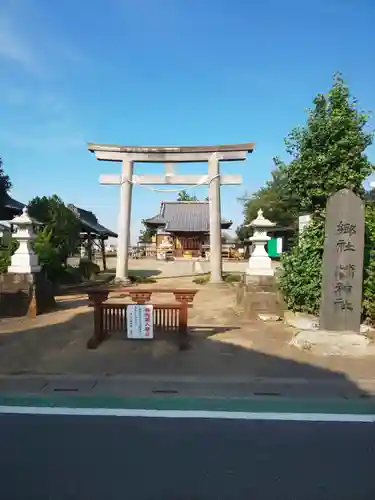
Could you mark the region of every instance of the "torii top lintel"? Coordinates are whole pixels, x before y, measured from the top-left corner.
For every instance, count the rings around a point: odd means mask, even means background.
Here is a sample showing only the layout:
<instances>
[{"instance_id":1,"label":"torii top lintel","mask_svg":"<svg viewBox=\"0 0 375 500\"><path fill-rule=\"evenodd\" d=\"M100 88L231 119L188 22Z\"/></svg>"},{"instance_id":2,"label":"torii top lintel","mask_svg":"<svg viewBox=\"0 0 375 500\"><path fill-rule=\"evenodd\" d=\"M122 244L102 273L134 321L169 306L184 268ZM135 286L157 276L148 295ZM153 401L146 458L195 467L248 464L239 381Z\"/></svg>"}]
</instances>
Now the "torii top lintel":
<instances>
[{"instance_id":1,"label":"torii top lintel","mask_svg":"<svg viewBox=\"0 0 375 500\"><path fill-rule=\"evenodd\" d=\"M245 160L248 153L252 153L255 147L255 143L250 143L210 146L126 146L88 143L88 150L95 153L98 160L117 161L122 161L126 156L133 161L146 162L201 162L208 161L216 152L220 161L228 161Z\"/></svg>"}]
</instances>

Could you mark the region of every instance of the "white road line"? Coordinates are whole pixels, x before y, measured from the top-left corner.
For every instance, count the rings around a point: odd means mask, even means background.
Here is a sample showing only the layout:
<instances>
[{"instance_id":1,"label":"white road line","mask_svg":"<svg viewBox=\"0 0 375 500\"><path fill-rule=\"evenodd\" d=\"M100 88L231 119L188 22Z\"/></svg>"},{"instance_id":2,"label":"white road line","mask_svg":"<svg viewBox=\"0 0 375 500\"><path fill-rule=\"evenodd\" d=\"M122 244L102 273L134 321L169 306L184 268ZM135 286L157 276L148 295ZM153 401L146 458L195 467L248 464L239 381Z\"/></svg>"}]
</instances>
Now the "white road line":
<instances>
[{"instance_id":1,"label":"white road line","mask_svg":"<svg viewBox=\"0 0 375 500\"><path fill-rule=\"evenodd\" d=\"M167 418L206 419L249 420L290 421L317 422L346 422L375 423L375 415L371 414L344 414L322 413L298 413L276 412L255 412L223 411L185 410L132 409L110 408L80 408L58 407L37 407L15 406L0 406L0 414L48 415L77 416L106 416L129 417L158 418Z\"/></svg>"}]
</instances>

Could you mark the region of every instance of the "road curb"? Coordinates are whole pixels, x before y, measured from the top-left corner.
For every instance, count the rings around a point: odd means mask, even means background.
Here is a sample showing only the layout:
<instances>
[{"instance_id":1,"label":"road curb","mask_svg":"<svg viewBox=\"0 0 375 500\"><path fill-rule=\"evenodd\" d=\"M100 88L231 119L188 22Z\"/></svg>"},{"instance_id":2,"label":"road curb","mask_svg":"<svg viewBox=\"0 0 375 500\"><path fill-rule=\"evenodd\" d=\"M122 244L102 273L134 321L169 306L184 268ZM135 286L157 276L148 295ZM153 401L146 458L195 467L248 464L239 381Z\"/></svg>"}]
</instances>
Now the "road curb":
<instances>
[{"instance_id":1,"label":"road curb","mask_svg":"<svg viewBox=\"0 0 375 500\"><path fill-rule=\"evenodd\" d=\"M229 412L294 414L359 415L375 415L375 400L360 401L311 399L296 399L280 398L276 401L271 398L203 398L165 397L127 397L82 395L78 396L58 395L54 394L46 395L23 395L0 396L0 413L9 408L6 413L12 413L11 408L40 408L105 409L141 410L162 411Z\"/></svg>"},{"instance_id":2,"label":"road curb","mask_svg":"<svg viewBox=\"0 0 375 500\"><path fill-rule=\"evenodd\" d=\"M9 375L2 374L0 378L0 395L35 394L70 394L71 396L90 395L96 396L149 397L160 395L188 397L205 397L244 398L258 396L275 397L293 397L301 399L326 398L360 399L371 398L375 397L375 379L361 379L356 381L346 380L319 379L315 380L307 379L244 377L216 377L125 375L96 377L88 375L53 375L31 374Z\"/></svg>"}]
</instances>

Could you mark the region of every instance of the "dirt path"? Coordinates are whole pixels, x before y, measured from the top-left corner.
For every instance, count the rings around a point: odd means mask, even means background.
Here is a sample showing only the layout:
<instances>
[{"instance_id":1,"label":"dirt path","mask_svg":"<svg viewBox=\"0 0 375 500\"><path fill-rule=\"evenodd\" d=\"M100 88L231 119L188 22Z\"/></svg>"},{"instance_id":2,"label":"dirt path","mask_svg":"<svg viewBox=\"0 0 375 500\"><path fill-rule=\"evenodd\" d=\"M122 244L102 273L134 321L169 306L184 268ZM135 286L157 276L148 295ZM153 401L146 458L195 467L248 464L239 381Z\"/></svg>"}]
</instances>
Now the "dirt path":
<instances>
[{"instance_id":1,"label":"dirt path","mask_svg":"<svg viewBox=\"0 0 375 500\"><path fill-rule=\"evenodd\" d=\"M0 320L0 373L26 373L87 374L99 375L114 374L147 374L206 375L299 378L343 378L348 379L375 378L375 366L372 359L354 359L338 357L316 357L307 352L302 352L288 345L294 332L281 322L267 323L260 321L244 321L235 304L235 289L230 286L219 288L195 285L190 278L182 279L163 279L156 284L139 286L142 288L195 288L199 290L189 314L192 341L190 351L179 352L173 339L150 342L126 342L120 336L109 339L95 351L88 351L85 344L92 333L93 324L92 311L87 305L87 297L83 295L66 296L58 298L60 310L31 320L23 318ZM167 295L160 295L156 301L170 300ZM124 300L115 294L112 300Z\"/></svg>"}]
</instances>

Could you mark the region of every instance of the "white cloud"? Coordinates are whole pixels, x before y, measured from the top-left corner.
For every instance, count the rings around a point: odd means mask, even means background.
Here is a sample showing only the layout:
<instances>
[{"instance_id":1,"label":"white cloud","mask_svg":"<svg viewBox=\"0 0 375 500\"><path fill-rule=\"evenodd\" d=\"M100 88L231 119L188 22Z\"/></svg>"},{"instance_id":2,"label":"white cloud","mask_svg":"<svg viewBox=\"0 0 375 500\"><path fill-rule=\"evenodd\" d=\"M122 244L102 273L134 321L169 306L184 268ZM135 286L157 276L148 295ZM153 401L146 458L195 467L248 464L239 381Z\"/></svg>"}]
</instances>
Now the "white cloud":
<instances>
[{"instance_id":1,"label":"white cloud","mask_svg":"<svg viewBox=\"0 0 375 500\"><path fill-rule=\"evenodd\" d=\"M4 59L17 64L27 71L36 72L40 72L40 62L36 56L36 53L31 46L28 41L18 34L17 30L11 17L0 11L0 58Z\"/></svg>"},{"instance_id":2,"label":"white cloud","mask_svg":"<svg viewBox=\"0 0 375 500\"><path fill-rule=\"evenodd\" d=\"M52 3L44 5L43 9L39 9L35 0L1 0L0 5L0 60L17 65L21 69L36 76L45 77L50 76L54 73L64 71L65 64L81 65L85 59L78 49L70 44L67 40L58 38L53 30L53 23L49 21L47 5L52 10Z\"/></svg>"},{"instance_id":3,"label":"white cloud","mask_svg":"<svg viewBox=\"0 0 375 500\"><path fill-rule=\"evenodd\" d=\"M14 131L2 131L0 134L0 143L2 142L6 143L9 147L19 150L38 151L48 150L49 151L54 149L58 151L63 149L68 150L74 149L85 150L86 144L84 140L78 134L74 136L74 133L68 134L66 130L60 134L42 133L32 133L28 134L24 133L18 133Z\"/></svg>"},{"instance_id":4,"label":"white cloud","mask_svg":"<svg viewBox=\"0 0 375 500\"><path fill-rule=\"evenodd\" d=\"M46 86L35 88L29 85L14 87L7 86L3 84L0 88L1 99L0 110L4 126L0 129L0 143L16 150L26 150L42 152L53 149L59 150L64 149L85 149L84 133L77 122L76 115L72 111L67 101L61 96L55 93Z\"/></svg>"},{"instance_id":5,"label":"white cloud","mask_svg":"<svg viewBox=\"0 0 375 500\"><path fill-rule=\"evenodd\" d=\"M0 83L0 110L3 125L0 134L0 143L16 149L44 150L80 148L84 147L83 135L72 107L60 91L55 91L54 84L59 84L60 75L66 73L67 65L81 65L84 60L82 55L66 41L58 38L53 31L53 23L48 23L48 8L41 9L44 2L37 4L36 0L0 0L0 61L2 72ZM18 75L19 71L27 74L28 78Z\"/></svg>"}]
</instances>

